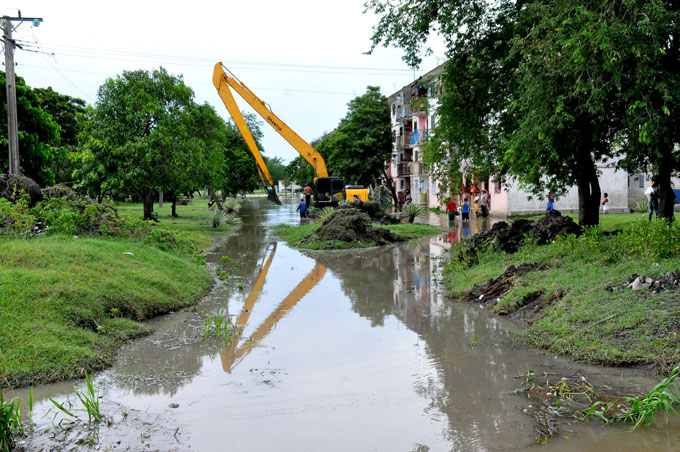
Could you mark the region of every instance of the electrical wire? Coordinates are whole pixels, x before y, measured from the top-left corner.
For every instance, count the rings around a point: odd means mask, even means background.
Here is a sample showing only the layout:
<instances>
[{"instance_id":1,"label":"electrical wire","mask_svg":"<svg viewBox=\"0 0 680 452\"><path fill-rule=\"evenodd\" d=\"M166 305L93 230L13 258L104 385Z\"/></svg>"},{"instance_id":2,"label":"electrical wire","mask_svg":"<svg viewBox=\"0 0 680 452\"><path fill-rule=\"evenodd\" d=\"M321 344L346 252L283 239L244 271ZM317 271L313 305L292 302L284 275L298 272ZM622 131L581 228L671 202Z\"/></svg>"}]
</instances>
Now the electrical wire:
<instances>
[{"instance_id":1,"label":"electrical wire","mask_svg":"<svg viewBox=\"0 0 680 452\"><path fill-rule=\"evenodd\" d=\"M345 92L322 91L310 90L304 90L284 88L256 87L252 89L261 90L304 93L319 94L346 95L355 95L355 93ZM64 69L63 71L68 72L80 73L94 75L98 75L106 77L110 77L110 74L97 72L76 70L68 70ZM42 69L57 69L53 66L49 67L27 64L19 64L20 67L26 67ZM187 84L191 86L195 85L212 86L212 83L200 82L194 82L186 81Z\"/></svg>"}]
</instances>

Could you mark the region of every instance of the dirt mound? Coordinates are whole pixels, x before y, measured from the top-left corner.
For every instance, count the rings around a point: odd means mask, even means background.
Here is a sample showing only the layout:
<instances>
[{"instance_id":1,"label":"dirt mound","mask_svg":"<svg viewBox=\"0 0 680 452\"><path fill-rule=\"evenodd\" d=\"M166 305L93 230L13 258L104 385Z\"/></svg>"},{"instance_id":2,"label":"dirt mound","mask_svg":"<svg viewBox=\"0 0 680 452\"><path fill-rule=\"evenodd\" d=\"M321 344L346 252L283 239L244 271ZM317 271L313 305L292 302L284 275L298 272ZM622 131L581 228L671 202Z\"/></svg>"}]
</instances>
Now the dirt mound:
<instances>
[{"instance_id":1,"label":"dirt mound","mask_svg":"<svg viewBox=\"0 0 680 452\"><path fill-rule=\"evenodd\" d=\"M30 197L30 205L33 206L43 200L43 194L38 184L33 180L27 177L19 175L0 174L0 198L5 198L14 203L20 198L22 193L27 193Z\"/></svg>"},{"instance_id":2,"label":"dirt mound","mask_svg":"<svg viewBox=\"0 0 680 452\"><path fill-rule=\"evenodd\" d=\"M680 267L678 270L669 272L656 278L635 274L630 275L627 282L616 286L609 286L605 289L610 292L623 289L630 289L636 291L648 288L651 293L658 293L662 291L676 291L680 290Z\"/></svg>"},{"instance_id":3,"label":"dirt mound","mask_svg":"<svg viewBox=\"0 0 680 452\"><path fill-rule=\"evenodd\" d=\"M354 203L348 203L340 204L336 209L348 209L355 208L365 213L370 217L372 221L382 224L395 224L400 223L399 218L386 213L378 202L356 202Z\"/></svg>"},{"instance_id":4,"label":"dirt mound","mask_svg":"<svg viewBox=\"0 0 680 452\"><path fill-rule=\"evenodd\" d=\"M304 242L326 242L339 241L348 243L359 242L372 246L376 246L390 244L401 240L399 237L387 230L380 228L374 228L370 217L358 208L348 205L336 209Z\"/></svg>"},{"instance_id":5,"label":"dirt mound","mask_svg":"<svg viewBox=\"0 0 680 452\"><path fill-rule=\"evenodd\" d=\"M464 253L470 256L475 255L478 251L482 251L492 244L496 244L507 253L514 253L523 243L528 234L536 237L539 245L548 243L558 236L572 234L581 235L581 228L569 217L562 216L558 210L548 212L544 217L536 221L532 221L524 219L517 220L511 223L501 222L494 224L490 230L476 234L468 241Z\"/></svg>"},{"instance_id":6,"label":"dirt mound","mask_svg":"<svg viewBox=\"0 0 680 452\"><path fill-rule=\"evenodd\" d=\"M87 198L79 194L71 188L62 184L58 184L53 186L46 188L42 190L43 194L46 198L63 198L67 199L71 201L88 201Z\"/></svg>"}]
</instances>

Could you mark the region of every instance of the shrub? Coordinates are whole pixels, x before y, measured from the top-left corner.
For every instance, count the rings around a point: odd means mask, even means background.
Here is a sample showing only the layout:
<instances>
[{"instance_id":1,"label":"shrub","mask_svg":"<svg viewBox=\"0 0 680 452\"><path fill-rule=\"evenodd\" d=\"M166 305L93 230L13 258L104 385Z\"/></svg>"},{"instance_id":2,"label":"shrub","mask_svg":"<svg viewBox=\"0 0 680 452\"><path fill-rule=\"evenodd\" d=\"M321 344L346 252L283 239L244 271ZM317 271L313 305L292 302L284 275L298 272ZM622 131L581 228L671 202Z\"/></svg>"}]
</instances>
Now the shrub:
<instances>
[{"instance_id":1,"label":"shrub","mask_svg":"<svg viewBox=\"0 0 680 452\"><path fill-rule=\"evenodd\" d=\"M242 207L242 201L236 198L227 198L223 204L224 208L226 209L227 213L238 213Z\"/></svg>"},{"instance_id":2,"label":"shrub","mask_svg":"<svg viewBox=\"0 0 680 452\"><path fill-rule=\"evenodd\" d=\"M406 205L402 208L402 212L403 216L407 218L410 223L414 222L415 217L423 213L427 210L426 207L422 206L413 203L409 203L411 204Z\"/></svg>"},{"instance_id":3,"label":"shrub","mask_svg":"<svg viewBox=\"0 0 680 452\"><path fill-rule=\"evenodd\" d=\"M321 222L325 221L335 210L335 209L331 207L324 207L324 208L316 210L315 214Z\"/></svg>"},{"instance_id":4,"label":"shrub","mask_svg":"<svg viewBox=\"0 0 680 452\"><path fill-rule=\"evenodd\" d=\"M630 208L632 212L641 213L647 213L648 211L648 201L638 201L637 203L630 207Z\"/></svg>"},{"instance_id":5,"label":"shrub","mask_svg":"<svg viewBox=\"0 0 680 452\"><path fill-rule=\"evenodd\" d=\"M27 237L31 233L33 226L36 222L36 219L29 210L29 201L26 196L13 203L4 198L0 198L0 233L19 235L23 237Z\"/></svg>"}]
</instances>

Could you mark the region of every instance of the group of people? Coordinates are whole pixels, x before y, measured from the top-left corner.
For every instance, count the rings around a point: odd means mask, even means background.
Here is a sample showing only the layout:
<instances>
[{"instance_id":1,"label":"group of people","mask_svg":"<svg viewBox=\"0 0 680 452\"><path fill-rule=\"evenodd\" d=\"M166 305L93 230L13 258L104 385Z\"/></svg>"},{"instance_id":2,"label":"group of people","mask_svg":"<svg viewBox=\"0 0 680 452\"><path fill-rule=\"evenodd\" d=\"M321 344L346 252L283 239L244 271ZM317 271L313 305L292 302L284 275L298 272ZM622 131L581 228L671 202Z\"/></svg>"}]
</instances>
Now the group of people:
<instances>
[{"instance_id":1,"label":"group of people","mask_svg":"<svg viewBox=\"0 0 680 452\"><path fill-rule=\"evenodd\" d=\"M468 196L464 195L460 213L463 221L469 220L471 210L475 213L476 217L480 216L484 218L488 217L490 206L490 198L487 190L482 189L478 196L476 196L472 199L472 203L470 203ZM446 209L448 213L449 221L453 221L458 214L458 209L455 200L451 199L447 204Z\"/></svg>"}]
</instances>

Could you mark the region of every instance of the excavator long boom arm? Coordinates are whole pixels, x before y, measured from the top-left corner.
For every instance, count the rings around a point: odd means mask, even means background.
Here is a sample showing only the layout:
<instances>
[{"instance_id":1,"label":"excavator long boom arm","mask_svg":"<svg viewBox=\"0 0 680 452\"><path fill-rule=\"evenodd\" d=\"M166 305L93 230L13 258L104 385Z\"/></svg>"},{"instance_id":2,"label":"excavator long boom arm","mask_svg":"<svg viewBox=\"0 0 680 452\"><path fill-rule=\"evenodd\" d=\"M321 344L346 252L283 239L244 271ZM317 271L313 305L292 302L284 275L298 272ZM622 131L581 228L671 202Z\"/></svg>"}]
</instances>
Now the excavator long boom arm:
<instances>
[{"instance_id":1,"label":"excavator long boom arm","mask_svg":"<svg viewBox=\"0 0 680 452\"><path fill-rule=\"evenodd\" d=\"M236 116L240 117L243 125L245 125L242 115L237 107L229 87L233 88L254 110L290 144L300 153L304 159L312 165L315 171L315 177L329 177L325 162L320 153L317 151L296 133L267 107L264 101L260 100L243 82L225 74L223 63L219 62L214 66L213 82L219 94L240 130L245 139L246 135L239 125ZM253 152L259 165L265 174L269 174L256 146L257 155ZM247 135L251 135L246 125Z\"/></svg>"},{"instance_id":2,"label":"excavator long boom arm","mask_svg":"<svg viewBox=\"0 0 680 452\"><path fill-rule=\"evenodd\" d=\"M268 198L277 204L281 204L276 193L273 180L261 154L242 114L238 107L234 98L227 86L223 89L218 85L214 75L213 80L220 96L256 161L258 172L261 179L264 183L268 194Z\"/></svg>"}]
</instances>

